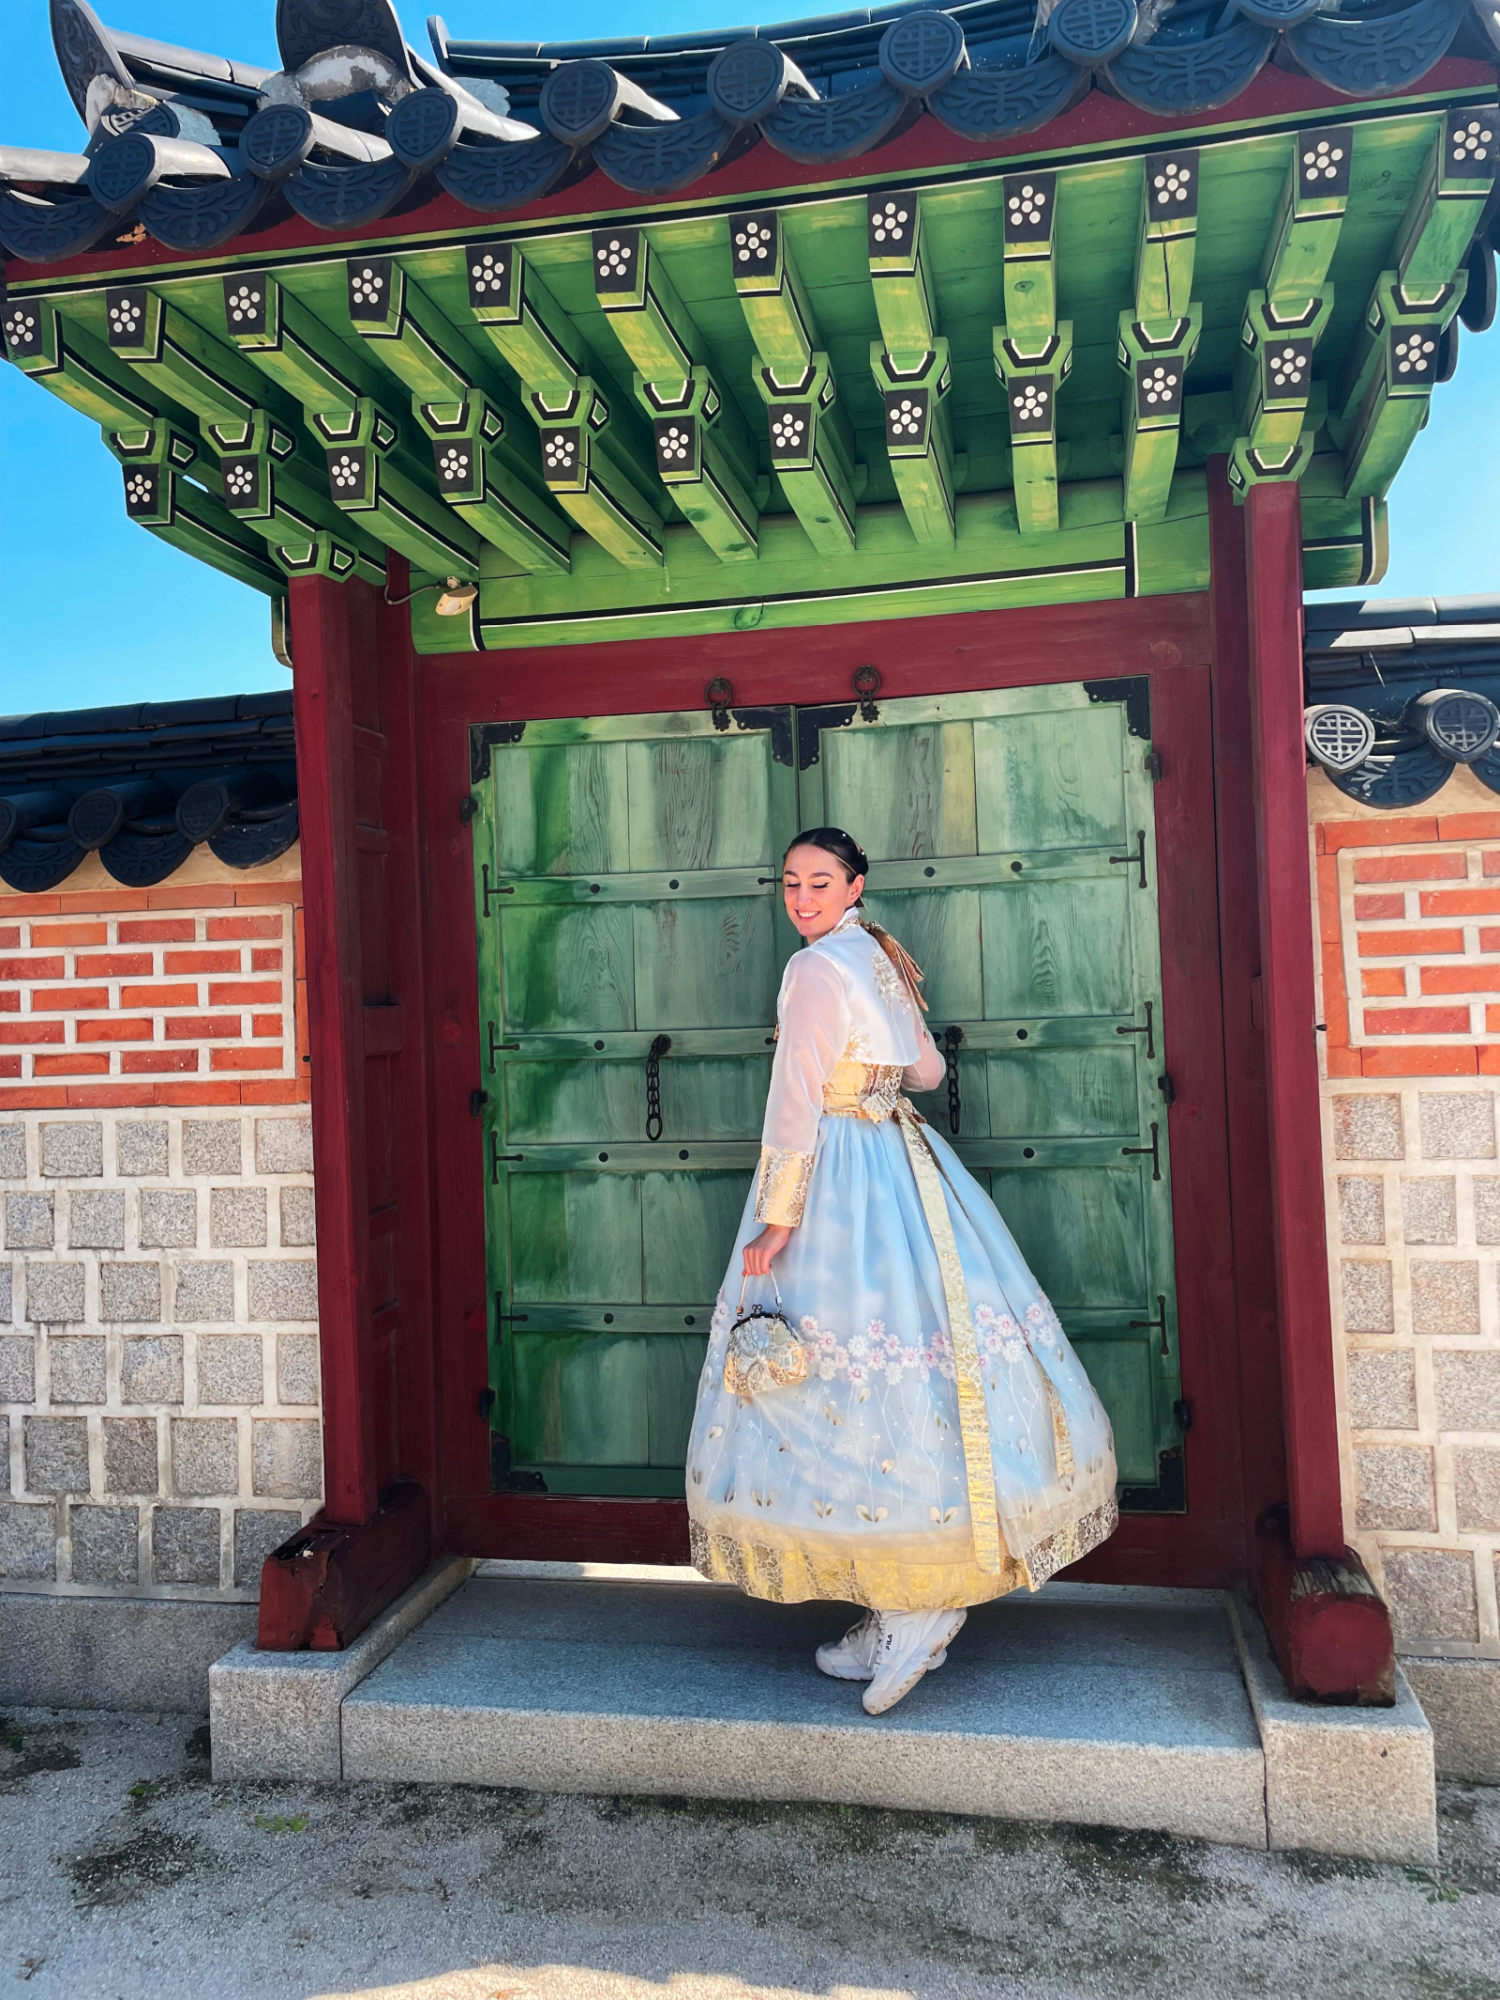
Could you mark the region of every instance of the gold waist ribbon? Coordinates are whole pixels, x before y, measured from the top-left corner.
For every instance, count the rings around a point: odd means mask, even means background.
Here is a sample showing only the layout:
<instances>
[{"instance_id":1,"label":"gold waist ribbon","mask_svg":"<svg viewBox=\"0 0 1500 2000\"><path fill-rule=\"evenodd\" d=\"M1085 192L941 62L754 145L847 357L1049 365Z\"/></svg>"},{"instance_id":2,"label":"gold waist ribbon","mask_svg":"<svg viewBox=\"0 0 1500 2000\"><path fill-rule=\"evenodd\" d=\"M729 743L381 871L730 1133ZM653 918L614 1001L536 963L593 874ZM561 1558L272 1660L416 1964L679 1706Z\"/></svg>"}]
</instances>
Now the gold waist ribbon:
<instances>
[{"instance_id":1,"label":"gold waist ribbon","mask_svg":"<svg viewBox=\"0 0 1500 2000\"><path fill-rule=\"evenodd\" d=\"M907 1099L898 1098L893 1114L902 1132L922 1206L938 1258L949 1321L976 1563L987 1574L1001 1573L1006 1551L998 1519L992 1450L980 1360L965 1278L943 1189L940 1163L924 1132L921 1119ZM1066 1480L1073 1474L1075 1461L1065 1410L1054 1383L1027 1340L1027 1346L1041 1378L1048 1401L1058 1477ZM1024 1551L1012 1549L1011 1556L1024 1561Z\"/></svg>"}]
</instances>

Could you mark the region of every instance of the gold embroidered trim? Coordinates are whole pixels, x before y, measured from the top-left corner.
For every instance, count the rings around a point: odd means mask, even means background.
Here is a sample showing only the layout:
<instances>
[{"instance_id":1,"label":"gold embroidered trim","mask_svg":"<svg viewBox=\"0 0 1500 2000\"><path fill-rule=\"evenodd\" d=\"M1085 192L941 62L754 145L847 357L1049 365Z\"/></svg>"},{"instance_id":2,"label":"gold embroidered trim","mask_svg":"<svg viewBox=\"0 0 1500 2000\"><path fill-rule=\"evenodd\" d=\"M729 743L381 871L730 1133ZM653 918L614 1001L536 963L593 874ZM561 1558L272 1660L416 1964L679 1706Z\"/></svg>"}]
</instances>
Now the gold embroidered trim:
<instances>
[{"instance_id":1,"label":"gold embroidered trim","mask_svg":"<svg viewBox=\"0 0 1500 2000\"><path fill-rule=\"evenodd\" d=\"M871 1122L882 1123L893 1116L900 1093L903 1070L899 1065L877 1065L853 1059L851 1046L824 1083L822 1106L825 1115L858 1116Z\"/></svg>"},{"instance_id":2,"label":"gold embroidered trim","mask_svg":"<svg viewBox=\"0 0 1500 2000\"><path fill-rule=\"evenodd\" d=\"M1111 1535L1119 1524L1117 1500L1111 1495L1092 1510L1034 1546L1028 1554L1025 1566L1030 1571L1032 1589L1038 1589L1058 1571L1079 1560Z\"/></svg>"},{"instance_id":3,"label":"gold embroidered trim","mask_svg":"<svg viewBox=\"0 0 1500 2000\"><path fill-rule=\"evenodd\" d=\"M760 1223L792 1227L800 1226L816 1156L791 1149L762 1146L755 1214Z\"/></svg>"},{"instance_id":4,"label":"gold embroidered trim","mask_svg":"<svg viewBox=\"0 0 1500 2000\"><path fill-rule=\"evenodd\" d=\"M695 1521L690 1522L691 1561L711 1581L734 1585L751 1596L778 1603L826 1600L886 1611L956 1609L995 1599L1032 1583L1027 1564L1015 1561L1006 1551L997 1570L981 1569L970 1553L955 1551L955 1560L914 1563L908 1559L881 1555L835 1556L804 1546L781 1547L709 1531Z\"/></svg>"},{"instance_id":5,"label":"gold embroidered trim","mask_svg":"<svg viewBox=\"0 0 1500 2000\"><path fill-rule=\"evenodd\" d=\"M938 1257L949 1320L949 1333L956 1370L956 1384L975 1557L980 1569L992 1575L1002 1572L1002 1539L998 1523L994 1471L983 1379L965 1279L944 1195L939 1167L912 1106L902 1098L894 1111L907 1147L922 1206Z\"/></svg>"}]
</instances>

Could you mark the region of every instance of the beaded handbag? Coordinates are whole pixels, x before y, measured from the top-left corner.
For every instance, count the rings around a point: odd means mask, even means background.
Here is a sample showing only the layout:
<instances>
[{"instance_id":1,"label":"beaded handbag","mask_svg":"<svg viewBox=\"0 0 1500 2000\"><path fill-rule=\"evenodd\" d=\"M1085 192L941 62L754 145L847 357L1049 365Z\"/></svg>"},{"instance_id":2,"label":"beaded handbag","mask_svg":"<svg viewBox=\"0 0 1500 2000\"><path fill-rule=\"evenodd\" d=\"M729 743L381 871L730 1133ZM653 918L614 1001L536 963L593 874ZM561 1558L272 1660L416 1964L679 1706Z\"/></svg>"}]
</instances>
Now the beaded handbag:
<instances>
[{"instance_id":1,"label":"beaded handbag","mask_svg":"<svg viewBox=\"0 0 1500 2000\"><path fill-rule=\"evenodd\" d=\"M773 1389L798 1384L809 1375L809 1355L783 1311L778 1286L772 1276L777 1305L774 1312L758 1302L745 1312L744 1299L748 1276L742 1286L726 1354L724 1374L725 1388L746 1402Z\"/></svg>"}]
</instances>

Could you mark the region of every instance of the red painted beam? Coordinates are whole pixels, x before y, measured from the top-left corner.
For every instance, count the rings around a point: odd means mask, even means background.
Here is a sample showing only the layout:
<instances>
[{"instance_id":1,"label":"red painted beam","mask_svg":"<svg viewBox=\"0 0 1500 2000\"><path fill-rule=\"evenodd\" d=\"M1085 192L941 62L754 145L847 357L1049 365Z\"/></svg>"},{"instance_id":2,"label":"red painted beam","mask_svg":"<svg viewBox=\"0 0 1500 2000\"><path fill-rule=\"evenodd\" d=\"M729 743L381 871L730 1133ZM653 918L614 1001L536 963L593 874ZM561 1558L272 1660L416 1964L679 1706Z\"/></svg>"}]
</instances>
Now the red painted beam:
<instances>
[{"instance_id":1,"label":"red painted beam","mask_svg":"<svg viewBox=\"0 0 1500 2000\"><path fill-rule=\"evenodd\" d=\"M1323 1186L1314 968L1314 938L1307 822L1306 757L1303 740L1302 593L1300 492L1292 481L1253 486L1244 502L1252 765L1254 780L1262 995L1270 1143L1270 1175L1292 1550L1297 1557L1344 1558L1344 1540Z\"/></svg>"}]
</instances>

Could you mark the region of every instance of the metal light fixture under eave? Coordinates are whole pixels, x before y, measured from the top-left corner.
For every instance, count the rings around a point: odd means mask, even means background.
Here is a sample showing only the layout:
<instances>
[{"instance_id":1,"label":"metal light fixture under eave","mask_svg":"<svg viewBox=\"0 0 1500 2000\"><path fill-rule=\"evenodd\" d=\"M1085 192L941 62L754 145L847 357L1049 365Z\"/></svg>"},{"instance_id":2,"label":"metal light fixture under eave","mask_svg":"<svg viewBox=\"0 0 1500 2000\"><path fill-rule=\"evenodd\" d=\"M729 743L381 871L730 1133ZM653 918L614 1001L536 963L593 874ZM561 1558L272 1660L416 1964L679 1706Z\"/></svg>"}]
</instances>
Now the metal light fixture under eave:
<instances>
[{"instance_id":1,"label":"metal light fixture under eave","mask_svg":"<svg viewBox=\"0 0 1500 2000\"><path fill-rule=\"evenodd\" d=\"M478 585L472 582L465 582L456 576L450 576L445 579L445 585L438 597L434 608L437 615L450 617L465 615L470 611L478 595Z\"/></svg>"}]
</instances>

